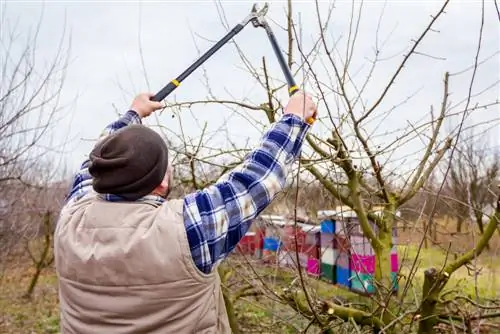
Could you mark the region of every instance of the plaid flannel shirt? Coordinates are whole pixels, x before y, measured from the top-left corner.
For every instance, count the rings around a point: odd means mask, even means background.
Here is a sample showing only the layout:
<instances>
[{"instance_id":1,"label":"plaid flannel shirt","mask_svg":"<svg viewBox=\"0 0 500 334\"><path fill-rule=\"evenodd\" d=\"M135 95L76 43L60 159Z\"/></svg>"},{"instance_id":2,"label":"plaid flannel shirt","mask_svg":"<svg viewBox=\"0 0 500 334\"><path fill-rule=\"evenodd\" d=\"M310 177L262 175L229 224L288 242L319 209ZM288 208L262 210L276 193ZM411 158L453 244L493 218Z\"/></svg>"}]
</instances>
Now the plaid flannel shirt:
<instances>
[{"instance_id":1,"label":"plaid flannel shirt","mask_svg":"<svg viewBox=\"0 0 500 334\"><path fill-rule=\"evenodd\" d=\"M262 212L285 186L288 168L298 157L309 125L296 116L287 114L271 125L270 129L263 136L258 147L248 154L242 163L220 179L216 183L201 190L188 194L184 199L183 213L187 236L194 262L201 272L208 273L231 253L248 230L254 218ZM90 160L86 159L75 176L70 190L67 196L65 205L69 205L92 191L92 178L88 171ZM128 125L141 123L140 117L133 111L129 110L120 118L106 127L100 139ZM111 194L99 194L108 201L121 201L121 197ZM165 200L161 197L149 195L138 200L152 199L160 204Z\"/></svg>"}]
</instances>

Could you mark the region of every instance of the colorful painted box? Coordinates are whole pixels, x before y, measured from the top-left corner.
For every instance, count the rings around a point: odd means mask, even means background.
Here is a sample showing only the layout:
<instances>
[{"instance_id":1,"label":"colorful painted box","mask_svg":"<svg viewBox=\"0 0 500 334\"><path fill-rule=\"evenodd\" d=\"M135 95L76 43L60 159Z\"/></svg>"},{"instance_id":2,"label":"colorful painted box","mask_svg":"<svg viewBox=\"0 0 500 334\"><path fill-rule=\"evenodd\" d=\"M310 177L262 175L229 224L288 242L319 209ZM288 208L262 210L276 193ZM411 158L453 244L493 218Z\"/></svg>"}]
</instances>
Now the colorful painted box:
<instances>
[{"instance_id":1,"label":"colorful painted box","mask_svg":"<svg viewBox=\"0 0 500 334\"><path fill-rule=\"evenodd\" d=\"M350 281L351 287L352 290L357 291L364 294L371 294L375 292L375 289L373 283L373 276L372 274L360 273L351 271Z\"/></svg>"},{"instance_id":2,"label":"colorful painted box","mask_svg":"<svg viewBox=\"0 0 500 334\"><path fill-rule=\"evenodd\" d=\"M240 241L237 246L237 247L236 251L241 254L249 255L253 255L255 253L256 247L256 233L254 232L247 232L243 238Z\"/></svg>"},{"instance_id":3,"label":"colorful painted box","mask_svg":"<svg viewBox=\"0 0 500 334\"><path fill-rule=\"evenodd\" d=\"M321 256L320 258L322 263L326 263L331 265L335 265L336 261L336 250L332 248L323 248L322 246L321 251Z\"/></svg>"},{"instance_id":4,"label":"colorful painted box","mask_svg":"<svg viewBox=\"0 0 500 334\"><path fill-rule=\"evenodd\" d=\"M325 220L321 221L320 225L321 227L321 233L332 234L336 233L335 232L335 223L333 220L327 219L329 220Z\"/></svg>"},{"instance_id":5,"label":"colorful painted box","mask_svg":"<svg viewBox=\"0 0 500 334\"><path fill-rule=\"evenodd\" d=\"M395 273L399 272L399 263L398 254L396 253L392 253L391 256L391 270L394 274Z\"/></svg>"},{"instance_id":6,"label":"colorful painted box","mask_svg":"<svg viewBox=\"0 0 500 334\"><path fill-rule=\"evenodd\" d=\"M375 256L371 255L364 255L352 254L350 266L350 269L355 272L363 273L372 274L375 272Z\"/></svg>"},{"instance_id":7,"label":"colorful painted box","mask_svg":"<svg viewBox=\"0 0 500 334\"><path fill-rule=\"evenodd\" d=\"M335 283L342 286L349 288L351 287L351 283L350 278L351 272L349 268L350 267L345 267L337 265L335 267L336 273L335 277L336 281Z\"/></svg>"},{"instance_id":8,"label":"colorful painted box","mask_svg":"<svg viewBox=\"0 0 500 334\"><path fill-rule=\"evenodd\" d=\"M320 244L322 248L332 248L334 247L334 243L335 235L330 233L322 233L320 237Z\"/></svg>"},{"instance_id":9,"label":"colorful painted box","mask_svg":"<svg viewBox=\"0 0 500 334\"><path fill-rule=\"evenodd\" d=\"M274 263L277 259L277 252L280 247L281 242L278 238L270 237L265 237L264 240L262 255L263 261L269 263Z\"/></svg>"},{"instance_id":10,"label":"colorful painted box","mask_svg":"<svg viewBox=\"0 0 500 334\"><path fill-rule=\"evenodd\" d=\"M285 267L295 267L296 258L294 253L283 250L280 250L278 253L278 261L280 266Z\"/></svg>"},{"instance_id":11,"label":"colorful painted box","mask_svg":"<svg viewBox=\"0 0 500 334\"><path fill-rule=\"evenodd\" d=\"M313 258L309 258L307 262L307 273L312 276L317 277L320 275L320 263L318 259Z\"/></svg>"},{"instance_id":12,"label":"colorful painted box","mask_svg":"<svg viewBox=\"0 0 500 334\"><path fill-rule=\"evenodd\" d=\"M332 283L335 283L335 266L330 264L321 262L320 266L321 270L321 278Z\"/></svg>"},{"instance_id":13,"label":"colorful painted box","mask_svg":"<svg viewBox=\"0 0 500 334\"><path fill-rule=\"evenodd\" d=\"M270 237L266 237L265 239L264 237L264 243L263 248L265 251L276 252L278 249L280 245L280 243L279 239L274 238Z\"/></svg>"}]
</instances>

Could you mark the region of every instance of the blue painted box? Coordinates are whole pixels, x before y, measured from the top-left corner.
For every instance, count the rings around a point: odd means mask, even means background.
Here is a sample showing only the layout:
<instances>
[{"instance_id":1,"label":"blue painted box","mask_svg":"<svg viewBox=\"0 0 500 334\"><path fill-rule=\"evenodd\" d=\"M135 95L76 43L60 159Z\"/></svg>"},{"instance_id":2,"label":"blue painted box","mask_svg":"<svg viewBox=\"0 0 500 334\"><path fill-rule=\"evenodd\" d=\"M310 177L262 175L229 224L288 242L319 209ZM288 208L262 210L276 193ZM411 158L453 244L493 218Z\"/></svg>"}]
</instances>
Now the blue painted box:
<instances>
[{"instance_id":1,"label":"blue painted box","mask_svg":"<svg viewBox=\"0 0 500 334\"><path fill-rule=\"evenodd\" d=\"M335 222L332 220L324 220L320 223L321 229L321 233L334 234L335 232Z\"/></svg>"},{"instance_id":2,"label":"blue painted box","mask_svg":"<svg viewBox=\"0 0 500 334\"><path fill-rule=\"evenodd\" d=\"M351 283L350 280L351 273L349 267L344 267L337 265L336 266L336 284L349 288L351 287Z\"/></svg>"},{"instance_id":3,"label":"blue painted box","mask_svg":"<svg viewBox=\"0 0 500 334\"><path fill-rule=\"evenodd\" d=\"M264 250L276 252L278 249L280 245L280 243L278 239L267 237L269 238L264 238L264 243L263 248Z\"/></svg>"}]
</instances>

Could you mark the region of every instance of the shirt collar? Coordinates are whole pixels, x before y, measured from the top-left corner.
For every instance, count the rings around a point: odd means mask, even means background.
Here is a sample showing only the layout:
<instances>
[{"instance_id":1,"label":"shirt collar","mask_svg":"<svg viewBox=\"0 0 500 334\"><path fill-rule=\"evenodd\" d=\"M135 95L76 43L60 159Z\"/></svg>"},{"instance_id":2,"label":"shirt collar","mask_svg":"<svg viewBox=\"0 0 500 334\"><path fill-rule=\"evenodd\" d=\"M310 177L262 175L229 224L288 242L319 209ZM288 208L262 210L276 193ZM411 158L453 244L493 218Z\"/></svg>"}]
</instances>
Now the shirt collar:
<instances>
[{"instance_id":1,"label":"shirt collar","mask_svg":"<svg viewBox=\"0 0 500 334\"><path fill-rule=\"evenodd\" d=\"M154 195L146 195L132 202L147 202L159 205L163 204L166 200L160 196ZM97 194L98 197L104 200L112 202L120 202L122 201L129 202L131 201L125 199L122 197L118 195L112 194Z\"/></svg>"}]
</instances>

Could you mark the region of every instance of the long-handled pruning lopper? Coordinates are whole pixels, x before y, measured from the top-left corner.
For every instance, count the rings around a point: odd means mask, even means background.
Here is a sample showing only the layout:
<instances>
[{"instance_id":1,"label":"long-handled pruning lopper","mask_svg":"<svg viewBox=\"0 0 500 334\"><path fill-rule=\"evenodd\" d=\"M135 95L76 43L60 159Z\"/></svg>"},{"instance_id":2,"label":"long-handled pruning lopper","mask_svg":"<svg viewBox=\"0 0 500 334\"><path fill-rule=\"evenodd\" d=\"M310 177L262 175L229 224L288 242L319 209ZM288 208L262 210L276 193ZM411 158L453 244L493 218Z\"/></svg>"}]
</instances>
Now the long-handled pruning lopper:
<instances>
[{"instance_id":1,"label":"long-handled pruning lopper","mask_svg":"<svg viewBox=\"0 0 500 334\"><path fill-rule=\"evenodd\" d=\"M260 11L256 3L253 5L251 13L241 22L232 29L220 40L200 57L196 61L177 77L172 80L150 99L154 101L162 101L179 86L181 82L187 78L192 73L207 60L218 50L242 30L250 21L254 27L260 27L264 28L267 34L287 82L289 95L293 95L299 89L287 64L281 51L276 38L270 27L264 17L268 10L268 4L266 3ZM315 117L305 120L310 124L314 123Z\"/></svg>"}]
</instances>

